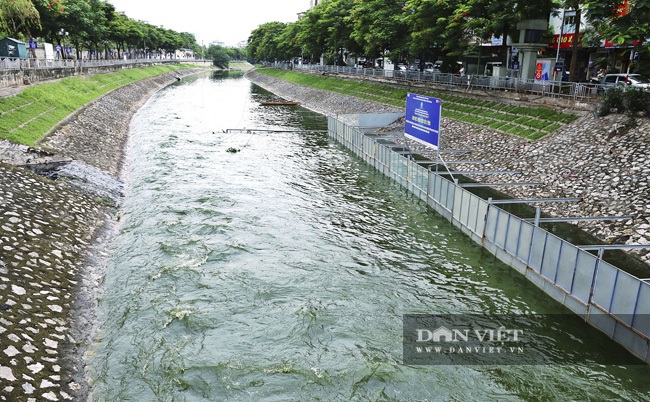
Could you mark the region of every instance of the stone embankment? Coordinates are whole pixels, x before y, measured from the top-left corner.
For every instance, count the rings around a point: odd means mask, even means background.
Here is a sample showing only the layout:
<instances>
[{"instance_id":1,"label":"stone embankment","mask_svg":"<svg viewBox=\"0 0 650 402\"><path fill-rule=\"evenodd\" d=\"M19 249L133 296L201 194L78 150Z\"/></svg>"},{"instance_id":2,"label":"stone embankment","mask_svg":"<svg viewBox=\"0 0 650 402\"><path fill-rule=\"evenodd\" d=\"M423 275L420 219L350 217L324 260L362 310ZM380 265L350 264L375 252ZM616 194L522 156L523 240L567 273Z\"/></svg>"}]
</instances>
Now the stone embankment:
<instances>
[{"instance_id":1,"label":"stone embankment","mask_svg":"<svg viewBox=\"0 0 650 402\"><path fill-rule=\"evenodd\" d=\"M104 193L96 188L116 185L131 117L154 92L176 80L176 74L187 75L198 70L185 70L144 80L115 90L71 116L40 144L50 152L0 141L0 401L83 400L88 387L80 354L84 352L84 343L95 322L94 312L95 296L100 278L86 264L94 262L87 259L89 247L97 241L98 229L115 218L107 205L119 201L119 195ZM77 180L53 181L15 165L35 167L53 164L68 164L76 172ZM106 196L116 198L107 203Z\"/></svg>"},{"instance_id":2,"label":"stone embankment","mask_svg":"<svg viewBox=\"0 0 650 402\"><path fill-rule=\"evenodd\" d=\"M521 170L522 174L518 176L492 175L468 176L476 180L489 183L518 182L544 183L542 186L508 187L498 189L518 198L541 198L582 197L582 203L547 203L539 205L546 214L559 217L628 216L633 219L625 221L599 221L579 222L578 226L606 243L635 244L650 244L650 119L638 118L638 127L628 130L623 129L623 117L614 115L602 118L586 115L543 139L533 142L478 126L443 118L441 130L443 148L472 150L472 154L463 156L463 160L486 161L486 165L453 165L459 170ZM328 115L403 111L390 106L294 84L250 71L247 76L251 81L283 97L298 100L306 107ZM650 259L650 249L632 251L648 263Z\"/></svg>"}]
</instances>

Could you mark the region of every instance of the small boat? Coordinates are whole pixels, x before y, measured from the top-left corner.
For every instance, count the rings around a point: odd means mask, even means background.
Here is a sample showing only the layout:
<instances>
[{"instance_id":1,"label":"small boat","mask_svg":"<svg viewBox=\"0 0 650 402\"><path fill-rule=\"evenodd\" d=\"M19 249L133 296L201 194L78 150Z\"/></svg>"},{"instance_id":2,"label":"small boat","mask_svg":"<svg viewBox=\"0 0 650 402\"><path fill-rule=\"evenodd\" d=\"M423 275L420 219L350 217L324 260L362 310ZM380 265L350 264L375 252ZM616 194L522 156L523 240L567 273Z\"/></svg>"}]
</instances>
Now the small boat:
<instances>
[{"instance_id":1,"label":"small boat","mask_svg":"<svg viewBox=\"0 0 650 402\"><path fill-rule=\"evenodd\" d=\"M294 106L299 104L300 102L296 101L286 100L266 100L264 101L260 101L260 105L267 106Z\"/></svg>"}]
</instances>

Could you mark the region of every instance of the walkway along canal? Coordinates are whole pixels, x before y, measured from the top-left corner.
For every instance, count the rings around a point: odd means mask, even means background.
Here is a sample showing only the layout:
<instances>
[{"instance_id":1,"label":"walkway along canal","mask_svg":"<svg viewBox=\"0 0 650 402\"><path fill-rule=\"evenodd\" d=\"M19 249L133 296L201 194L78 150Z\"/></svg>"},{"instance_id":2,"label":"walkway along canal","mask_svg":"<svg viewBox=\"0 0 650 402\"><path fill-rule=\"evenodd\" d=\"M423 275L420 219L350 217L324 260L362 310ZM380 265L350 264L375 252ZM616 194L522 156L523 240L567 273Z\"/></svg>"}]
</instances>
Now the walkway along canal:
<instances>
[{"instance_id":1,"label":"walkway along canal","mask_svg":"<svg viewBox=\"0 0 650 402\"><path fill-rule=\"evenodd\" d=\"M574 355L573 365L475 365L470 355L469 365L402 365L402 319L404 314L567 314L571 313L519 274L484 251L453 226L323 133L328 127L325 117L300 107L272 108L259 106L258 101L274 97L240 76L225 74L184 80L159 92L133 117L124 170L125 194L117 236L112 246L99 301L100 330L92 341L89 364L93 385L89 400L477 400L646 400L650 395L646 365L617 366L589 364L628 352L578 319L565 327L543 329L526 350L553 355ZM225 133L229 128L247 128L251 131Z\"/></svg>"}]
</instances>

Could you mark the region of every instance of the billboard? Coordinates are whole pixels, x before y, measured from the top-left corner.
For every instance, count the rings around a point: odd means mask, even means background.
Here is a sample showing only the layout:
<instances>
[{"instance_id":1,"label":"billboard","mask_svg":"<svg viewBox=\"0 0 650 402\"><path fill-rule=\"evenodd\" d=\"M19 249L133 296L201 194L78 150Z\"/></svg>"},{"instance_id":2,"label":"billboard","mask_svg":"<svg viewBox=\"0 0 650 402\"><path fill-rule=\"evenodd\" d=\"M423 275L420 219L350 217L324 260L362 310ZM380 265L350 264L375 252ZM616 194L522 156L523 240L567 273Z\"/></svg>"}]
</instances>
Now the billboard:
<instances>
[{"instance_id":1,"label":"billboard","mask_svg":"<svg viewBox=\"0 0 650 402\"><path fill-rule=\"evenodd\" d=\"M560 42L560 49L571 49L574 45L575 33L564 33L560 38L559 34L554 35L552 39L551 43L549 47L555 49L558 47L558 42ZM579 36L582 37L582 32Z\"/></svg>"},{"instance_id":2,"label":"billboard","mask_svg":"<svg viewBox=\"0 0 650 402\"><path fill-rule=\"evenodd\" d=\"M551 60L540 60L538 59L536 63L535 75L534 77L535 81L548 81L551 74Z\"/></svg>"},{"instance_id":3,"label":"billboard","mask_svg":"<svg viewBox=\"0 0 650 402\"><path fill-rule=\"evenodd\" d=\"M408 93L406 103L405 128L405 136L433 148L437 149L439 145L441 110L442 103L441 99L416 94L412 93Z\"/></svg>"}]
</instances>

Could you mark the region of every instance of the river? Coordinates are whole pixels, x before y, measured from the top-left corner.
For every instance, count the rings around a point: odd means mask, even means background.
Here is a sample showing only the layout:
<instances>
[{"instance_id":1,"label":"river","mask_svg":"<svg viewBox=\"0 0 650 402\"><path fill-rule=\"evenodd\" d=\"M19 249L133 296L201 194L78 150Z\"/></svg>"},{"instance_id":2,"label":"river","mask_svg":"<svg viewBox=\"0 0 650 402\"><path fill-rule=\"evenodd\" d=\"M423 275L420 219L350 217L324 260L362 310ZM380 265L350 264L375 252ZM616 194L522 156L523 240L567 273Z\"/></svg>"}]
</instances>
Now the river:
<instances>
[{"instance_id":1,"label":"river","mask_svg":"<svg viewBox=\"0 0 650 402\"><path fill-rule=\"evenodd\" d=\"M445 314L568 313L563 308L518 274L481 249L443 219L326 136L326 118L300 107L262 107L257 102L272 95L235 73L187 78L160 91L133 118L124 169L125 197L120 213L119 231L111 248L99 304L100 328L90 348L89 366L93 384L90 401L209 401L460 400L644 400L650 398L647 366L622 366L589 364L551 365L403 365L402 361L402 318L404 314ZM623 350L598 332L577 328L545 333L536 348L552 353L579 345L595 354L619 353ZM244 128L256 131L224 132Z\"/></svg>"}]
</instances>

